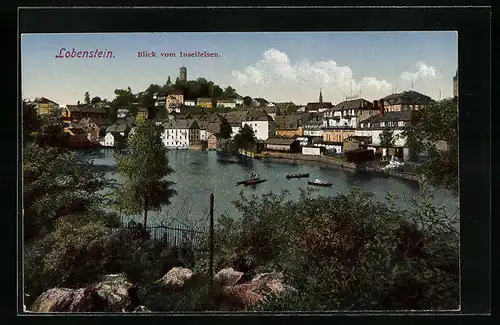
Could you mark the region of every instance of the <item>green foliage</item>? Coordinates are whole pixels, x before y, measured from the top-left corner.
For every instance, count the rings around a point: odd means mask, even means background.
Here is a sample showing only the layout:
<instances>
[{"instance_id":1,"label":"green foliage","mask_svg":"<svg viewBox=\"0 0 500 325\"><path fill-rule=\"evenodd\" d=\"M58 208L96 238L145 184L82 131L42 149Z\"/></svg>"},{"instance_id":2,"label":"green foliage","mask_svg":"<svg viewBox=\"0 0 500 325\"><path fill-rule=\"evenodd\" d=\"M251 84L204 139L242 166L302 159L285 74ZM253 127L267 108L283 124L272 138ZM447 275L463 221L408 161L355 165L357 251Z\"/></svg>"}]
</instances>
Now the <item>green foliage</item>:
<instances>
[{"instance_id":1,"label":"green foliage","mask_svg":"<svg viewBox=\"0 0 500 325\"><path fill-rule=\"evenodd\" d=\"M42 122L38 115L35 105L24 100L23 99L22 108L22 120L23 142L31 141L36 137L36 132L39 132L41 127Z\"/></svg>"},{"instance_id":2,"label":"green foliage","mask_svg":"<svg viewBox=\"0 0 500 325\"><path fill-rule=\"evenodd\" d=\"M230 144L230 151L233 155L237 155L239 149L252 150L256 144L256 140L254 132L252 128L247 125L245 125L234 137Z\"/></svg>"},{"instance_id":3,"label":"green foliage","mask_svg":"<svg viewBox=\"0 0 500 325\"><path fill-rule=\"evenodd\" d=\"M90 102L91 105L95 105L99 103L103 102L101 98L98 96L94 97L93 97Z\"/></svg>"},{"instance_id":4,"label":"green foliage","mask_svg":"<svg viewBox=\"0 0 500 325\"><path fill-rule=\"evenodd\" d=\"M389 128L385 128L381 134L379 135L381 147L388 148L393 146L395 141L393 130Z\"/></svg>"},{"instance_id":5,"label":"green foliage","mask_svg":"<svg viewBox=\"0 0 500 325\"><path fill-rule=\"evenodd\" d=\"M458 256L458 234L444 217L424 198L414 199L415 209L410 211L397 209L392 201L386 203L373 201L368 194L354 189L348 193L331 198L304 193L298 201L285 201L285 194L278 195L271 193L250 199L242 196L235 204L244 217L239 221L223 217L215 232L215 270L230 266L242 271L249 275L276 270L283 271L287 282L299 291L283 299L272 299L257 309L272 310L406 309L453 309L458 307L459 291ZM203 259L198 267L204 270L207 262Z\"/></svg>"},{"instance_id":6,"label":"green foliage","mask_svg":"<svg viewBox=\"0 0 500 325\"><path fill-rule=\"evenodd\" d=\"M144 212L144 227L147 223L147 212L150 210L160 210L162 205L170 203L170 199L176 192L171 187L174 183L165 179L169 175L175 171L169 166L166 154L166 149L161 139L162 127L155 124L149 121L143 121L137 125L134 136L130 138L125 151L116 155L117 165L117 172L121 174L125 177L125 183L120 188L116 189L116 196L120 209L125 212L132 213Z\"/></svg>"},{"instance_id":7,"label":"green foliage","mask_svg":"<svg viewBox=\"0 0 500 325\"><path fill-rule=\"evenodd\" d=\"M232 132L232 128L229 122L223 116L219 116L220 122L220 130L219 137L220 137L224 139L229 139L231 136Z\"/></svg>"},{"instance_id":8,"label":"green foliage","mask_svg":"<svg viewBox=\"0 0 500 325\"><path fill-rule=\"evenodd\" d=\"M414 111L410 125L404 130L403 134L408 140L408 145L414 157L419 154L425 154L427 158L420 170L433 185L449 188L458 191L458 105L457 98L441 100L440 101L416 111ZM446 143L447 148L444 150L438 150L435 144L439 141Z\"/></svg>"},{"instance_id":9,"label":"green foliage","mask_svg":"<svg viewBox=\"0 0 500 325\"><path fill-rule=\"evenodd\" d=\"M91 101L89 92L85 92L84 98L84 102L86 105L90 105Z\"/></svg>"},{"instance_id":10,"label":"green foliage","mask_svg":"<svg viewBox=\"0 0 500 325\"><path fill-rule=\"evenodd\" d=\"M25 143L23 150L23 196L25 240L29 240L51 228L53 221L65 215L79 213L84 213L96 208L103 199L97 192L105 187L107 183L103 173L92 170L92 163L88 160L79 158L74 152L70 152L60 148L42 147L34 143Z\"/></svg>"}]
</instances>

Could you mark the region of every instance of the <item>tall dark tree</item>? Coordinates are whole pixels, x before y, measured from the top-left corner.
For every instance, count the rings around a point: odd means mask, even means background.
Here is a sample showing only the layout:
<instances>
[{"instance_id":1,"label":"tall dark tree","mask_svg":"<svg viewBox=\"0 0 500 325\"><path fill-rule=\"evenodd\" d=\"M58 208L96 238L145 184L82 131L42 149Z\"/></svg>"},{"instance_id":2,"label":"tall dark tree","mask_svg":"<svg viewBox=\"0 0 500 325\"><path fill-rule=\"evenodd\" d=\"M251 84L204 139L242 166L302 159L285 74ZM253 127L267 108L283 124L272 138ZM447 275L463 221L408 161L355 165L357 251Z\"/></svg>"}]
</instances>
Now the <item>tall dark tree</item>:
<instances>
[{"instance_id":1,"label":"tall dark tree","mask_svg":"<svg viewBox=\"0 0 500 325\"><path fill-rule=\"evenodd\" d=\"M231 136L232 132L232 128L230 124L227 120L227 119L222 116L219 117L220 121L220 130L219 137L223 138L224 139L229 139Z\"/></svg>"},{"instance_id":2,"label":"tall dark tree","mask_svg":"<svg viewBox=\"0 0 500 325\"><path fill-rule=\"evenodd\" d=\"M95 96L97 97L93 97L90 102L91 105L94 105L103 101L102 100L99 96Z\"/></svg>"},{"instance_id":3,"label":"tall dark tree","mask_svg":"<svg viewBox=\"0 0 500 325\"><path fill-rule=\"evenodd\" d=\"M247 125L245 125L234 137L230 144L230 150L231 154L236 155L238 154L239 149L249 150L253 150L256 144L256 140L254 132L252 128Z\"/></svg>"},{"instance_id":4,"label":"tall dark tree","mask_svg":"<svg viewBox=\"0 0 500 325\"><path fill-rule=\"evenodd\" d=\"M162 87L157 84L152 84L146 89L146 93L151 94L151 95L156 93L160 92L161 88Z\"/></svg>"},{"instance_id":5,"label":"tall dark tree","mask_svg":"<svg viewBox=\"0 0 500 325\"><path fill-rule=\"evenodd\" d=\"M144 217L142 226L146 227L147 221L148 211L153 210L160 210L162 205L170 203L170 200L176 192L172 187L174 183L165 179L175 171L169 166L166 154L166 149L161 139L162 127L150 121L142 121L136 126L135 133L129 139L126 150L122 153L118 153L116 157L117 163L117 172L125 177L125 181L123 186L117 189L115 194L120 208L125 212L134 213L143 212Z\"/></svg>"},{"instance_id":6,"label":"tall dark tree","mask_svg":"<svg viewBox=\"0 0 500 325\"><path fill-rule=\"evenodd\" d=\"M426 159L419 169L427 178L431 184L458 190L458 102L457 98L452 98L443 100L422 108L413 112L411 123L406 127L402 134L407 140L410 151L414 151L426 155Z\"/></svg>"},{"instance_id":7,"label":"tall dark tree","mask_svg":"<svg viewBox=\"0 0 500 325\"><path fill-rule=\"evenodd\" d=\"M84 96L84 102L86 105L90 105L91 101L90 99L90 95L89 92L86 92Z\"/></svg>"},{"instance_id":8,"label":"tall dark tree","mask_svg":"<svg viewBox=\"0 0 500 325\"><path fill-rule=\"evenodd\" d=\"M223 93L223 97L228 99L232 99L237 97L238 95L235 90L235 89L230 86L229 86L225 88Z\"/></svg>"}]
</instances>

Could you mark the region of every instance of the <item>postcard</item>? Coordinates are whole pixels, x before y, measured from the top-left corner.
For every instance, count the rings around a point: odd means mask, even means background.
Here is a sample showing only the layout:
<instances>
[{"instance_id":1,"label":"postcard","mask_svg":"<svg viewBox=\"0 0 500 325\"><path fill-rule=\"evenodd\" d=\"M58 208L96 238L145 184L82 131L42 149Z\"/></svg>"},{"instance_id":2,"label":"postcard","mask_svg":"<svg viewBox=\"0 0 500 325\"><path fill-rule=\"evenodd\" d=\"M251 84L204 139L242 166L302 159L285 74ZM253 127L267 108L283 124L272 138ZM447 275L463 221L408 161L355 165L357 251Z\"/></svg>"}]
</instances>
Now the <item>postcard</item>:
<instances>
[{"instance_id":1,"label":"postcard","mask_svg":"<svg viewBox=\"0 0 500 325\"><path fill-rule=\"evenodd\" d=\"M23 293L25 309L31 313L70 312L160 312L253 311L276 312L348 311L439 311L460 309L458 162L458 65L457 32L386 32L245 32L21 34L23 220Z\"/></svg>"}]
</instances>

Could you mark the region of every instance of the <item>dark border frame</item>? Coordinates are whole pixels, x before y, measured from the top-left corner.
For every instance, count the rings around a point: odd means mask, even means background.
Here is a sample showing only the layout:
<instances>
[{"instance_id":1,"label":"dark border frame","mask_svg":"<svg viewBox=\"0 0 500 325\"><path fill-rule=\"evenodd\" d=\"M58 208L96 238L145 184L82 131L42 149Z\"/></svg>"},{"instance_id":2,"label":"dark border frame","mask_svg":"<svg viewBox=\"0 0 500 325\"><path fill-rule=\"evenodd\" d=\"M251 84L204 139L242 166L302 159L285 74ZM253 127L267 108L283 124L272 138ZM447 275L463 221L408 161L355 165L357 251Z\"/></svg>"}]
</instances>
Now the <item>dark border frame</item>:
<instances>
[{"instance_id":1,"label":"dark border frame","mask_svg":"<svg viewBox=\"0 0 500 325\"><path fill-rule=\"evenodd\" d=\"M228 9L221 8L169 9L151 8L132 9L122 8L94 9L84 8L30 9L22 8L18 10L18 60L20 53L20 33L119 32L198 31L362 31L385 30L457 30L459 37L459 57L460 153L461 264L462 278L462 314L486 314L490 312L491 299L490 248L490 190L491 184L490 145L491 129L490 125L491 37L491 9L487 7L477 8L387 8L321 8L307 9L303 8L289 9L280 8ZM389 316L373 317L362 315L353 319L386 322L392 318L399 323L398 317ZM17 89L20 93L21 88L19 63ZM57 321L68 322L57 317L50 318L49 322ZM18 96L18 116L20 120L20 96ZM87 319L76 316L70 322ZM420 323L425 317L412 317ZM185 17L189 17L189 23L184 22ZM432 317L439 321L442 317ZM16 135L20 137L20 129ZM22 317L26 320L32 317Z\"/></svg>"}]
</instances>

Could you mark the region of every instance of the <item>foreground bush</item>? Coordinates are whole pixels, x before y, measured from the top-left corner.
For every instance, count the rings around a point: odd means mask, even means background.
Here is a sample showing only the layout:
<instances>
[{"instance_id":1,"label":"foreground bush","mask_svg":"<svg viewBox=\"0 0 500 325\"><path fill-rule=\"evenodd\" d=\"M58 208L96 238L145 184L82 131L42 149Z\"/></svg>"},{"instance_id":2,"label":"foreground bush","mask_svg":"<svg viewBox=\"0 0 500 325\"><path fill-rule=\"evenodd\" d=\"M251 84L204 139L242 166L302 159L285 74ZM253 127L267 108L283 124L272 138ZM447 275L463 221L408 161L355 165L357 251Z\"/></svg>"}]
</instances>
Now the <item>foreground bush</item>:
<instances>
[{"instance_id":1,"label":"foreground bush","mask_svg":"<svg viewBox=\"0 0 500 325\"><path fill-rule=\"evenodd\" d=\"M283 271L289 284L298 289L297 293L282 300L271 299L258 309L274 310L405 309L457 309L459 302L458 234L428 201L412 199L416 209L409 211L397 210L392 203L373 202L369 194L354 190L346 194L333 197L315 197L305 192L299 201L286 201L286 194L268 194L248 200L242 196L236 205L243 215L241 222L224 217L215 233L215 269L230 266L249 275L276 270ZM205 260L198 263L197 268L205 271L208 264Z\"/></svg>"}]
</instances>

